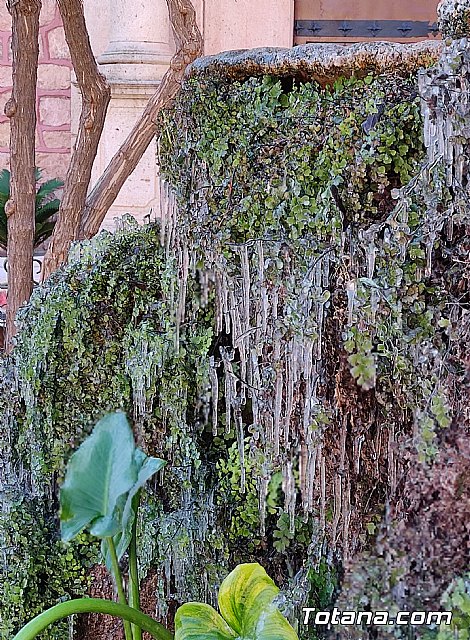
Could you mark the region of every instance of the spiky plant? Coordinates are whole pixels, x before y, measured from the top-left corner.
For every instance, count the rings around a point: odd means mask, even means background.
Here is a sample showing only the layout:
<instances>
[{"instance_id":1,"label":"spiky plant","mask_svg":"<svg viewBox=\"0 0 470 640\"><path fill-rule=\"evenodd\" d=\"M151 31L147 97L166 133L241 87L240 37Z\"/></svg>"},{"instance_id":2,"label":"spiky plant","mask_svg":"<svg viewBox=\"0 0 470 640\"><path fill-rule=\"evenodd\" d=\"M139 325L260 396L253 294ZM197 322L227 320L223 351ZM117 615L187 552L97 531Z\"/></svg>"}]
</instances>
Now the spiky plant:
<instances>
[{"instance_id":1,"label":"spiky plant","mask_svg":"<svg viewBox=\"0 0 470 640\"><path fill-rule=\"evenodd\" d=\"M36 247L46 240L52 233L55 223L51 218L58 212L60 205L60 200L55 197L55 191L63 186L63 182L57 178L53 178L42 183L38 187L35 204L35 229L34 246ZM7 219L5 211L5 206L10 196L10 172L5 169L0 172L0 248L6 250L8 237L7 226ZM40 169L36 167L35 172L37 184L41 180L42 174Z\"/></svg>"}]
</instances>

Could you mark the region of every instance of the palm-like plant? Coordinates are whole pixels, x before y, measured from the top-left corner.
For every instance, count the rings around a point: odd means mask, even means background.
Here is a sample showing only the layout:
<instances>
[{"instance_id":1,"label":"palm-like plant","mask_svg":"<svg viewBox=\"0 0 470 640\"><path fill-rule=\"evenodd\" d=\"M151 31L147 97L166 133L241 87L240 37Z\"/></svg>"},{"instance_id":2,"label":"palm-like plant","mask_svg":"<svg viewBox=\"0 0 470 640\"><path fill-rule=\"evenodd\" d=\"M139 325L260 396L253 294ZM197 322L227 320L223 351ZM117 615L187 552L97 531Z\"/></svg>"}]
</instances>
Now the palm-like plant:
<instances>
[{"instance_id":1,"label":"palm-like plant","mask_svg":"<svg viewBox=\"0 0 470 640\"><path fill-rule=\"evenodd\" d=\"M57 178L53 178L40 184L36 193L35 228L34 246L36 247L49 237L52 233L55 223L51 218L58 212L60 205L60 200L55 197L55 191L63 186L63 182ZM7 219L5 211L5 207L6 203L10 197L10 172L5 169L0 172L0 248L6 250L8 237L7 226ZM41 179L42 175L40 169L36 168L35 173L37 184Z\"/></svg>"}]
</instances>

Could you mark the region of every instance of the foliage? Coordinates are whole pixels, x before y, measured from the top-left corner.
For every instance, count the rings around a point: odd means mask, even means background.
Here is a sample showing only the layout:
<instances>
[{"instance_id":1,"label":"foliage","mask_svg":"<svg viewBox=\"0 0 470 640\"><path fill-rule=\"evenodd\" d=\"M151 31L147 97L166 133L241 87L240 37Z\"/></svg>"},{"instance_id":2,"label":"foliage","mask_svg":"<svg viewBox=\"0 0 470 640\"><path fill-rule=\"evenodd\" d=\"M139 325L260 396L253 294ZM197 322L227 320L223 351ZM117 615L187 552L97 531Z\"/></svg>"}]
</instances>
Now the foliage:
<instances>
[{"instance_id":1,"label":"foliage","mask_svg":"<svg viewBox=\"0 0 470 640\"><path fill-rule=\"evenodd\" d=\"M223 352L213 354L220 387L225 383L225 424L242 416L243 449L238 436L238 451L248 451L237 467L230 456L222 485L226 488L231 525L249 540L247 520L256 523L256 494L262 499L269 479L281 470L285 492L285 507L276 530L266 517L267 531L275 533L278 550L294 538L295 518L310 512L316 543L323 535L331 549L351 553L372 547L389 503L402 506L398 493L409 467L428 470L439 462L439 445L458 414L459 399L454 380L454 354L466 343L462 283L465 279L465 229L456 215L454 227L443 228L442 217L452 215L451 196L441 162L426 164L416 79L387 76L342 79L329 87L268 77L226 83L195 72L168 117L160 142L160 170L176 196L172 216L177 222L177 247L189 251L191 262L215 284L215 303L219 313L219 339L232 357L228 366ZM296 484L294 464L303 445L307 451L304 473ZM335 416L328 423L316 424L316 415ZM464 358L460 353L457 375L461 377ZM376 575L385 573L378 559ZM244 487L242 468L249 469ZM436 589L444 578L433 577Z\"/></svg>"},{"instance_id":2,"label":"foliage","mask_svg":"<svg viewBox=\"0 0 470 640\"><path fill-rule=\"evenodd\" d=\"M66 594L81 594L88 585L87 571L97 560L97 549L83 533L72 543L65 544L57 540L55 519L49 515L49 504L24 499L12 506L10 513L2 513L2 548L7 555L8 564L3 568L0 584L0 594L2 605L0 612L0 636L6 639L12 637L21 624L38 614L48 605L57 601ZM68 635L69 626L65 621L56 625L52 637L62 639ZM4 517L8 522L7 526L3 525Z\"/></svg>"},{"instance_id":3,"label":"foliage","mask_svg":"<svg viewBox=\"0 0 470 640\"><path fill-rule=\"evenodd\" d=\"M446 625L442 625L437 636L437 640L468 640L470 637L470 573L456 579L448 588L441 599L442 609L446 611L452 611L452 622L450 628Z\"/></svg>"},{"instance_id":4,"label":"foliage","mask_svg":"<svg viewBox=\"0 0 470 640\"><path fill-rule=\"evenodd\" d=\"M35 202L35 228L34 245L35 247L39 245L52 235L55 223L51 218L58 213L60 205L60 200L54 197L56 191L62 187L64 183L60 179L54 178L41 183L38 187ZM5 212L5 206L10 196L10 172L4 168L0 173L0 247L6 251L7 245L7 220ZM41 173L40 169L36 168L36 182L41 181Z\"/></svg>"},{"instance_id":5,"label":"foliage","mask_svg":"<svg viewBox=\"0 0 470 640\"><path fill-rule=\"evenodd\" d=\"M4 362L0 400L3 417L0 434L3 451L10 451L12 470L21 462L22 473L28 475L32 492L22 490L23 484L12 474L6 481L3 497L8 506L1 518L0 533L3 548L7 549L6 563L0 573L0 590L2 597L1 637L6 638L31 615L61 600L80 595L87 587L81 557L96 557L96 548L82 537L81 544L72 543L67 547L81 568L77 574L74 562L68 562L69 572L63 565L63 543L57 540L56 523L51 511L55 504L50 487L52 478L62 477L70 448L79 444L97 420L116 406L132 411L133 397L141 398L144 389L148 408L158 394L161 403L154 413L136 414L137 431L152 452L159 446L154 437L166 423L171 433L162 446L178 436L186 406L184 393L199 370L200 364L193 364L192 353L201 359L197 338L204 334L204 327L191 335L185 357L175 355L174 330L170 323L172 315L162 299L162 288L170 287L173 266L165 263L159 243L159 230L153 226L142 229L130 226L115 235L105 234L79 249L64 272L53 276L46 287L37 290L22 316L23 328L12 362ZM36 540L36 548L45 549L45 556L37 560L29 552L29 540ZM22 600L10 596L10 585L21 584ZM59 626L46 631L49 638L61 638L64 630ZM21 520L20 535L14 535L9 522ZM152 376L154 397L145 384L145 375ZM22 517L31 508L34 514L29 525ZM48 575L62 576L56 580L47 580ZM48 522L47 528L39 525L43 518ZM143 357L143 352L150 344L151 348ZM178 465L177 454L172 459Z\"/></svg>"},{"instance_id":6,"label":"foliage","mask_svg":"<svg viewBox=\"0 0 470 640\"><path fill-rule=\"evenodd\" d=\"M413 97L413 81L369 76L364 79L343 79L324 91L311 82L295 86L286 94L280 82L268 77L223 86L216 82L194 80L186 84L173 116L182 125L175 128L170 124L160 139L163 173L184 201L189 198L191 187L190 171L194 164L206 167L209 190L204 193L209 206L204 217L197 222L202 225L197 236L215 235L218 241L234 243L258 237L283 237L295 240L308 228L324 238L341 223L325 205L332 194L351 220L362 221L375 218L390 206L389 194L392 188L408 180L416 169L423 154L418 100ZM376 125L365 127L374 115Z\"/></svg>"}]
</instances>

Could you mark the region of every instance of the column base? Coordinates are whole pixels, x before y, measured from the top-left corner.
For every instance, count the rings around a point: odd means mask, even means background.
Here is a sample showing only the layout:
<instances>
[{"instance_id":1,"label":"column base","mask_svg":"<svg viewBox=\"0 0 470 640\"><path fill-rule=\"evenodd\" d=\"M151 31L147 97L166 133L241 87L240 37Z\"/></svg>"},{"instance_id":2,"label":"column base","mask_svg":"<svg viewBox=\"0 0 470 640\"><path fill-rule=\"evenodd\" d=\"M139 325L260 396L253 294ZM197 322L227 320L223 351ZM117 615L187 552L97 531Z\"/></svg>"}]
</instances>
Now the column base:
<instances>
[{"instance_id":1,"label":"column base","mask_svg":"<svg viewBox=\"0 0 470 640\"><path fill-rule=\"evenodd\" d=\"M143 82L159 82L168 68L172 57L170 53L158 53L137 49L118 52L110 51L103 54L97 59L100 69L110 83L126 83L131 81L136 83Z\"/></svg>"}]
</instances>

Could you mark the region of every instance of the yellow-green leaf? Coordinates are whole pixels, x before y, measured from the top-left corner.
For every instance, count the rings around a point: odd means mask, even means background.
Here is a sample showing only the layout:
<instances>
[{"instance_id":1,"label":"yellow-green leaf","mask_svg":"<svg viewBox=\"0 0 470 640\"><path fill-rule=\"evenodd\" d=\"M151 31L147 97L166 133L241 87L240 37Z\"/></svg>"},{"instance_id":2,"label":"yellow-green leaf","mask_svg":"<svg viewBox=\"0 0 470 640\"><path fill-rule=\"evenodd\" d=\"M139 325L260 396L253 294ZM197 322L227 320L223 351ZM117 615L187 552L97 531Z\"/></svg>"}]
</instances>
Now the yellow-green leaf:
<instances>
[{"instance_id":1,"label":"yellow-green leaf","mask_svg":"<svg viewBox=\"0 0 470 640\"><path fill-rule=\"evenodd\" d=\"M175 640L230 640L236 638L236 635L219 614L209 605L201 603L189 602L181 606L177 611L175 618Z\"/></svg>"},{"instance_id":2,"label":"yellow-green leaf","mask_svg":"<svg viewBox=\"0 0 470 640\"><path fill-rule=\"evenodd\" d=\"M237 566L222 583L218 599L221 616L211 606L195 603L191 603L184 605L178 609L175 620L176 640L221 640L229 638L241 638L245 640L298 640L297 634L277 608L274 601L280 590L257 562Z\"/></svg>"}]
</instances>

